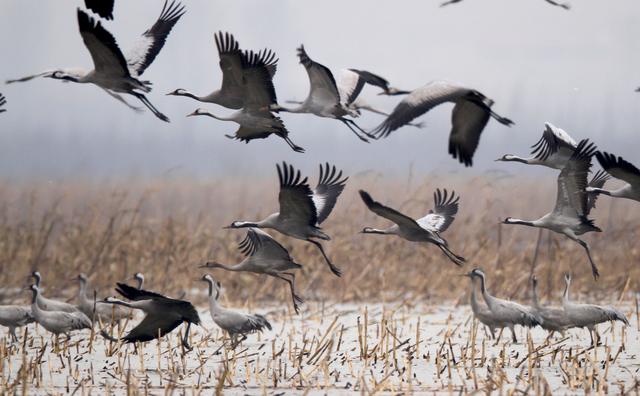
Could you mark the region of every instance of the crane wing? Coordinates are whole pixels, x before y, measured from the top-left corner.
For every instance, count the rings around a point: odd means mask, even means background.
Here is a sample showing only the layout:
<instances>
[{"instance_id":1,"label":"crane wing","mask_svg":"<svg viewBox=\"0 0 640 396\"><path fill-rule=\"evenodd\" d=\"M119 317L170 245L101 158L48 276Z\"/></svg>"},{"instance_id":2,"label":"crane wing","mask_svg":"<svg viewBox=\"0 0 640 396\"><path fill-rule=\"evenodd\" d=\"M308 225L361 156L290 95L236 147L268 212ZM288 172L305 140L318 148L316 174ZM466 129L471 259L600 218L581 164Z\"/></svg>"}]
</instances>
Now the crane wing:
<instances>
[{"instance_id":1,"label":"crane wing","mask_svg":"<svg viewBox=\"0 0 640 396\"><path fill-rule=\"evenodd\" d=\"M169 298L161 294L141 289L138 289L123 283L118 282L115 290L124 297L130 300L134 301L152 299L167 299Z\"/></svg>"},{"instance_id":2,"label":"crane wing","mask_svg":"<svg viewBox=\"0 0 640 396\"><path fill-rule=\"evenodd\" d=\"M624 181L634 186L640 186L640 171L637 167L625 160L620 156L616 157L615 155L605 152L597 152L596 156L603 169L612 176L616 178Z\"/></svg>"},{"instance_id":3,"label":"crane wing","mask_svg":"<svg viewBox=\"0 0 640 396\"><path fill-rule=\"evenodd\" d=\"M386 92L389 88L389 82L384 78L368 71L353 69L348 69L351 71L358 74L365 84L366 83L378 87L382 89Z\"/></svg>"},{"instance_id":4,"label":"crane wing","mask_svg":"<svg viewBox=\"0 0 640 396\"><path fill-rule=\"evenodd\" d=\"M268 109L270 105L277 104L277 99L275 89L272 80L272 75L269 70L269 66L275 69L278 60L273 52L269 50L265 50L258 53L251 51L245 51L242 58L244 101L245 108L259 110L264 109Z\"/></svg>"},{"instance_id":5,"label":"crane wing","mask_svg":"<svg viewBox=\"0 0 640 396\"><path fill-rule=\"evenodd\" d=\"M265 232L256 228L249 228L249 229L245 238L239 245L241 252L247 256L259 256L268 259L274 259L278 258L285 259L291 259L287 249Z\"/></svg>"},{"instance_id":6,"label":"crane wing","mask_svg":"<svg viewBox=\"0 0 640 396\"><path fill-rule=\"evenodd\" d=\"M445 189L442 191L438 188L434 193L434 209L429 211L429 213L424 217L417 220L416 222L423 228L433 232L445 232L454 220L459 208L459 197L452 191L451 195L448 195L448 191Z\"/></svg>"},{"instance_id":7,"label":"crane wing","mask_svg":"<svg viewBox=\"0 0 640 396\"><path fill-rule=\"evenodd\" d=\"M126 77L130 76L129 70L126 61L113 36L107 30L102 27L101 23L96 21L82 10L78 9L77 13L79 28L83 41L90 53L94 64L95 70L105 75L120 77Z\"/></svg>"},{"instance_id":8,"label":"crane wing","mask_svg":"<svg viewBox=\"0 0 640 396\"><path fill-rule=\"evenodd\" d=\"M348 106L354 102L363 89L365 82L360 76L359 74L349 69L343 69L340 74L340 78L337 85L341 103Z\"/></svg>"},{"instance_id":9,"label":"crane wing","mask_svg":"<svg viewBox=\"0 0 640 396\"><path fill-rule=\"evenodd\" d=\"M279 200L280 208L279 216L285 221L293 223L304 223L312 226L316 226L318 222L318 216L316 208L313 201L313 193L307 182L307 178L302 179L300 171L296 171L293 166L283 162L281 167L277 164L277 168L280 184Z\"/></svg>"},{"instance_id":10,"label":"crane wing","mask_svg":"<svg viewBox=\"0 0 640 396\"><path fill-rule=\"evenodd\" d=\"M364 190L360 190L359 193L363 201L370 211L378 215L391 221L399 226L408 227L408 228L412 227L418 229L422 229L418 223L411 218L392 208L385 206L378 202L373 200L371 196Z\"/></svg>"},{"instance_id":11,"label":"crane wing","mask_svg":"<svg viewBox=\"0 0 640 396\"><path fill-rule=\"evenodd\" d=\"M344 189L348 177L342 178L342 171L337 171L336 166L331 166L327 162L324 167L320 164L319 179L317 186L313 191L313 201L318 213L318 224L322 223L329 216L335 205L339 196Z\"/></svg>"},{"instance_id":12,"label":"crane wing","mask_svg":"<svg viewBox=\"0 0 640 396\"><path fill-rule=\"evenodd\" d=\"M577 145L574 139L565 131L547 122L545 125L545 129L542 136L538 142L532 146L531 154L536 158L542 161L546 160L550 155L554 154L560 150L568 150L569 154L573 153Z\"/></svg>"},{"instance_id":13,"label":"crane wing","mask_svg":"<svg viewBox=\"0 0 640 396\"><path fill-rule=\"evenodd\" d=\"M460 162L467 166L471 166L473 157L479 143L480 137L490 118L490 113L486 107L472 101L462 98L457 101L452 112L452 128L449 140L449 152L454 159L458 158Z\"/></svg>"},{"instance_id":14,"label":"crane wing","mask_svg":"<svg viewBox=\"0 0 640 396\"><path fill-rule=\"evenodd\" d=\"M129 69L134 76L140 76L150 65L155 59L163 47L169 34L174 26L185 12L185 7L174 0L168 6L168 0L165 0L163 8L159 17L152 27L143 33L141 37L127 55L127 61Z\"/></svg>"},{"instance_id":15,"label":"crane wing","mask_svg":"<svg viewBox=\"0 0 640 396\"><path fill-rule=\"evenodd\" d=\"M557 198L554 213L569 217L576 217L580 218L585 217L588 213L588 200L586 191L588 174L591 166L591 159L597 148L585 138L578 145L575 152L560 173L557 182Z\"/></svg>"},{"instance_id":16,"label":"crane wing","mask_svg":"<svg viewBox=\"0 0 640 396\"><path fill-rule=\"evenodd\" d=\"M113 20L113 16L114 0L84 0L85 6L92 11L97 14L101 17L108 20Z\"/></svg>"},{"instance_id":17,"label":"crane wing","mask_svg":"<svg viewBox=\"0 0 640 396\"><path fill-rule=\"evenodd\" d=\"M238 42L234 39L233 35L228 33L219 32L214 36L220 59L219 64L223 77L221 91L228 92L238 93L238 97L243 91L243 80L242 57L242 52L240 51Z\"/></svg>"},{"instance_id":18,"label":"crane wing","mask_svg":"<svg viewBox=\"0 0 640 396\"><path fill-rule=\"evenodd\" d=\"M152 313L145 315L147 316L122 339L127 342L146 342L163 336L169 333L179 326L182 322L182 318L178 316L165 313Z\"/></svg>"},{"instance_id":19,"label":"crane wing","mask_svg":"<svg viewBox=\"0 0 640 396\"><path fill-rule=\"evenodd\" d=\"M389 116L378 126L371 133L378 138L387 137L390 133L403 126L437 106L443 103L451 101L455 101L471 92L469 89L452 83L441 81L436 81L428 84L413 91L408 95L397 105Z\"/></svg>"},{"instance_id":20,"label":"crane wing","mask_svg":"<svg viewBox=\"0 0 640 396\"><path fill-rule=\"evenodd\" d=\"M5 111L7 110L3 108L6 103L7 103L6 99L4 95L0 93L0 113Z\"/></svg>"},{"instance_id":21,"label":"crane wing","mask_svg":"<svg viewBox=\"0 0 640 396\"><path fill-rule=\"evenodd\" d=\"M611 177L604 170L600 170L595 174L589 182L587 186L594 188L603 188L606 182ZM590 211L596 207L596 202L599 195L594 193L587 194L588 198L587 211L587 216L590 212Z\"/></svg>"},{"instance_id":22,"label":"crane wing","mask_svg":"<svg viewBox=\"0 0 640 396\"><path fill-rule=\"evenodd\" d=\"M305 68L307 72L310 84L310 91L307 100L311 99L315 103L320 103L328 105L339 105L341 99L334 76L328 68L321 64L311 60L305 50L302 44L298 49L298 55L300 62Z\"/></svg>"}]
</instances>

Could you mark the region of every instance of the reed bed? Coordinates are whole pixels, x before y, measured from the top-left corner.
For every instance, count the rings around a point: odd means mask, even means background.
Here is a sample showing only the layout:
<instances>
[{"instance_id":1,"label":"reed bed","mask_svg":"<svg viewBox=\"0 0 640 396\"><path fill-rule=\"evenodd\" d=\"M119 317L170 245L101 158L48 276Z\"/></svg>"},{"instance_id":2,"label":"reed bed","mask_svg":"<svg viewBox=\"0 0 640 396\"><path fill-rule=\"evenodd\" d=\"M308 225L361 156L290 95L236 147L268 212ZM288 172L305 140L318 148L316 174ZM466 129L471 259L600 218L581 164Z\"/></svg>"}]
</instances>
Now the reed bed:
<instances>
[{"instance_id":1,"label":"reed bed","mask_svg":"<svg viewBox=\"0 0 640 396\"><path fill-rule=\"evenodd\" d=\"M144 345L120 345L103 340L95 331L55 339L33 324L22 330L21 343L10 343L6 331L0 328L0 393L70 394L112 393L125 394L206 394L217 393L322 394L330 390L368 394L448 391L457 393L484 392L519 393L638 392L637 356L640 351L638 300L640 273L637 237L640 221L636 204L602 197L593 216L605 232L587 236L602 274L594 283L583 248L563 237L523 227L499 225L504 217L536 218L552 209L556 197L554 176L517 178L503 173L489 173L473 177L427 174L400 179L371 172L353 174L332 216L323 226L333 239L324 245L335 263L343 269L342 279L331 274L314 246L271 232L305 268L297 274L297 290L307 301L300 315L294 315L285 283L254 274L211 272L224 285L223 305L266 314L274 326L274 331L251 336L234 351L205 311L206 289L196 281L204 272L197 267L209 259L231 264L243 259L236 248L245 231L221 229L236 219L257 220L277 209L277 184L274 178L248 180L171 178L142 183L134 180L68 183L4 183L0 189L0 302L27 303L28 293L23 290L32 269L41 271L46 295L72 301L78 288L70 278L80 272L87 273L98 296L112 295L114 282L129 279L137 270L145 273L149 288L175 296L182 291L200 308L204 324L192 333L193 352L181 349L176 333ZM520 344L513 344L505 337L494 343L472 318L467 304L469 281L459 276L477 265L487 271L490 290L500 297L528 300L528 278L533 271L539 277L542 297L557 305L564 271L573 273L573 299L615 304L626 313L632 326L601 324L602 345L591 349L586 341L586 331L576 330L548 339L544 330L519 331ZM446 235L452 249L469 260L462 270L447 260L436 247L411 244L394 237L358 234L364 226L384 227L387 223L366 210L356 191L365 188L376 199L415 217L424 215L433 205L432 192L436 187L453 189L462 196L460 212ZM126 330L121 326L112 330L117 335Z\"/></svg>"}]
</instances>

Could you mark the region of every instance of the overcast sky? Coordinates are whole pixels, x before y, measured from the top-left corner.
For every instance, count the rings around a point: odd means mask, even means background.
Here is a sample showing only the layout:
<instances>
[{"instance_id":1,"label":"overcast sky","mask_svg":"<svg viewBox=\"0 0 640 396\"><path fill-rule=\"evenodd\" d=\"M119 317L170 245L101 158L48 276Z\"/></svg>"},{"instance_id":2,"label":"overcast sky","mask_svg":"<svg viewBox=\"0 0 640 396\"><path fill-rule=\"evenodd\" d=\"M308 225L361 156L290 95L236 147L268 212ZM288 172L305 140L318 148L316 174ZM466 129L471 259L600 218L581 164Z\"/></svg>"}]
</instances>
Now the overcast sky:
<instances>
[{"instance_id":1,"label":"overcast sky","mask_svg":"<svg viewBox=\"0 0 640 396\"><path fill-rule=\"evenodd\" d=\"M284 159L301 166L329 160L351 171L371 169L403 171L412 163L419 172L438 169L477 173L490 169L533 172L525 167L492 161L504 153L527 154L548 120L579 138L591 137L600 147L639 162L640 93L633 92L640 83L640 2L636 0L572 0L569 12L540 0L468 0L441 9L437 0L387 2L330 0L316 1L241 1L182 0L188 10L170 35L164 48L143 77L154 82L148 99L173 121L167 125L147 112L138 115L94 86L66 83L46 78L0 87L8 99L7 112L0 114L0 176L16 180L36 177L60 180L78 177L157 176L171 169L198 176L233 172L241 175L273 172L273 164ZM440 106L419 120L426 122L426 129L402 128L389 138L369 144L361 143L345 126L334 120L299 114L282 114L293 141L307 149L307 154L295 154L283 141L275 137L246 144L224 138L238 126L204 117L184 117L200 106L225 116L230 110L164 94L179 87L204 95L218 88L222 79L212 35L219 30L230 31L244 49L272 48L280 58L275 83L279 101L305 98L309 81L294 52L302 42L311 57L337 73L347 67L365 69L383 75L395 86L411 90L435 79L449 79L477 89L495 100L494 111L517 122L511 129L491 120L482 137L472 170L466 169L447 154L451 105ZM0 16L1 81L57 67L92 67L91 59L78 32L75 9L82 1L38 0L2 0ZM153 24L163 6L160 0L118 1L115 7L115 22L103 22L124 50L129 49L141 33ZM390 112L399 97L377 97L375 88L366 88L362 98ZM369 129L381 122L380 116L366 114L357 123Z\"/></svg>"}]
</instances>

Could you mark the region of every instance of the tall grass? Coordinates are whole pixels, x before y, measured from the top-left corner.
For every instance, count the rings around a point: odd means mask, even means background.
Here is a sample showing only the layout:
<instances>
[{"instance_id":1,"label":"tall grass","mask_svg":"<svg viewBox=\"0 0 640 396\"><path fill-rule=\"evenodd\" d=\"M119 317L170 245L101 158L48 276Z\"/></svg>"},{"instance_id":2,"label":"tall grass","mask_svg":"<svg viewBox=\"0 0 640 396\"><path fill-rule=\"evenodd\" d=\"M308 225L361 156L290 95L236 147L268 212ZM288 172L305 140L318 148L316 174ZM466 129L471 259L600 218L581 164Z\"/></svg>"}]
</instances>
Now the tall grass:
<instances>
[{"instance_id":1,"label":"tall grass","mask_svg":"<svg viewBox=\"0 0 640 396\"><path fill-rule=\"evenodd\" d=\"M543 297L557 298L562 286L562 273L572 271L576 293L611 297L613 292L640 289L640 251L637 245L640 217L640 207L637 203L601 197L592 216L604 231L583 236L591 245L602 275L597 282L592 279L586 255L582 247L562 236L525 227L499 224L506 216L534 219L550 211L555 203L555 180L553 175L542 178L524 178L492 173L470 178L454 175L411 175L402 179L393 179L370 172L352 176L334 211L322 228L333 238L324 244L328 254L343 271L342 279L331 275L315 246L270 231L305 268L297 274L297 289L307 299L323 299L339 302L373 300L431 299L440 300L462 298L468 289L468 280L456 276L476 266L485 268L492 293L507 297L526 299L529 274L534 271L539 278ZM145 273L150 288L170 293L201 286L195 280L204 272L196 267L209 259L233 264L243 259L236 246L244 236L244 230L222 230L235 219L257 220L277 210L277 183L274 179L256 180L213 179L204 181L186 178L163 179L151 182L127 181L4 184L0 192L0 298L7 301L28 297L17 289L27 284L29 273L37 268L43 275L47 294L72 298L77 289L70 278L79 272L89 273L92 286L99 289L99 295L111 294L114 282L128 279L136 270ZM357 189L366 189L376 199L414 217L422 217L433 205L432 193L436 187L454 189L461 195L460 210L455 222L445 234L453 251L467 258L468 264L462 270L449 262L435 246L410 243L392 236L366 235L358 233L365 226L383 227L389 223L368 211L357 194ZM238 303L273 300L288 304L289 298L284 282L251 274L216 271L212 275L223 283L227 300Z\"/></svg>"}]
</instances>

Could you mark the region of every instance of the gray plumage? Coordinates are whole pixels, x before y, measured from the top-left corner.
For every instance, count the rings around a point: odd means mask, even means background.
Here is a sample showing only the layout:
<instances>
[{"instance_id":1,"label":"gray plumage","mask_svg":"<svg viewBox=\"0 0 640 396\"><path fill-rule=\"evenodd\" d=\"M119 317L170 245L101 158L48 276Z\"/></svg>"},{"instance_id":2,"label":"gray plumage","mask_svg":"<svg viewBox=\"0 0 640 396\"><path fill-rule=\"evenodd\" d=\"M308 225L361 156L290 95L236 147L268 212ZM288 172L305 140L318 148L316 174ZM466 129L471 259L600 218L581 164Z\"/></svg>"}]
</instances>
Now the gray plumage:
<instances>
[{"instance_id":1,"label":"gray plumage","mask_svg":"<svg viewBox=\"0 0 640 396\"><path fill-rule=\"evenodd\" d=\"M7 327L12 338L17 341L16 328L24 326L35 321L30 307L28 306L4 305L6 306L0 306L0 325Z\"/></svg>"},{"instance_id":2,"label":"gray plumage","mask_svg":"<svg viewBox=\"0 0 640 396\"><path fill-rule=\"evenodd\" d=\"M48 331L54 334L65 334L75 330L89 329L93 326L91 320L83 313L79 311L74 312L48 311L42 309L37 302L37 298L40 292L38 287L34 284L30 288L33 294L31 308L35 321Z\"/></svg>"},{"instance_id":3,"label":"gray plumage","mask_svg":"<svg viewBox=\"0 0 640 396\"><path fill-rule=\"evenodd\" d=\"M360 195L367 208L376 214L393 222L393 226L383 230L367 227L363 228L362 233L369 234L396 235L408 241L431 243L439 247L442 252L456 265L461 266L466 262L464 258L453 253L448 246L447 242L440 234L448 229L457 214L459 197L453 192L449 196L446 188L442 191L438 188L434 193L434 209L429 211L427 215L419 219L415 220L394 209L375 201L366 191L360 190Z\"/></svg>"},{"instance_id":4,"label":"gray plumage","mask_svg":"<svg viewBox=\"0 0 640 396\"><path fill-rule=\"evenodd\" d=\"M558 331L561 332L570 327L570 322L563 307L551 307L543 306L539 301L537 293L537 287L538 283L535 274L531 279L531 286L532 310L542 318L541 327L546 330L552 332Z\"/></svg>"},{"instance_id":5,"label":"gray plumage","mask_svg":"<svg viewBox=\"0 0 640 396\"><path fill-rule=\"evenodd\" d=\"M587 180L591 165L591 160L596 151L596 147L585 138L578 145L575 151L559 175L557 181L557 190L556 203L553 211L538 219L533 221L522 220L509 217L504 220L503 224L516 224L540 228L545 228L565 236L578 243L585 249L591 268L593 276L596 280L599 275L598 269L592 257L590 248L587 242L577 237L588 232L602 232L588 216L595 203L596 196L590 197L586 189L589 184Z\"/></svg>"},{"instance_id":6,"label":"gray plumage","mask_svg":"<svg viewBox=\"0 0 640 396\"><path fill-rule=\"evenodd\" d=\"M261 332L265 328L271 330L272 326L264 316L257 314L247 314L234 311L222 307L218 302L220 295L220 283L215 281L209 274L202 276L202 280L208 284L208 290L210 309L210 313L214 322L222 329L230 335L235 346L237 342L237 336L243 336L250 333Z\"/></svg>"},{"instance_id":7,"label":"gray plumage","mask_svg":"<svg viewBox=\"0 0 640 396\"><path fill-rule=\"evenodd\" d=\"M383 122L371 132L377 139L388 136L394 131L406 125L413 120L441 104L451 102L455 104L452 113L452 127L449 138L449 153L466 166L472 166L472 159L479 143L480 137L491 116L502 124L510 127L514 123L507 118L499 116L491 108L494 102L475 89L471 89L458 84L445 81L435 81L413 91L400 102Z\"/></svg>"},{"instance_id":8,"label":"gray plumage","mask_svg":"<svg viewBox=\"0 0 640 396\"><path fill-rule=\"evenodd\" d=\"M349 108L349 104L354 101L360 92L364 83L356 72L348 70L343 71L340 82L337 83L330 69L323 65L312 60L308 55L302 44L297 50L300 63L304 66L308 76L310 85L309 94L300 106L293 108L288 108L277 105L270 106L272 110L278 112L304 113L311 114L321 117L339 120L344 124L362 141L368 142L367 137L374 137L357 125L352 119L346 118L346 116L356 117L360 114Z\"/></svg>"},{"instance_id":9,"label":"gray plumage","mask_svg":"<svg viewBox=\"0 0 640 396\"><path fill-rule=\"evenodd\" d=\"M320 167L319 181L315 189L311 190L307 178L302 178L300 171L295 169L284 161L281 166L277 164L277 169L280 185L279 202L280 210L257 222L235 221L229 226L224 228L244 228L248 227L261 228L270 228L291 237L312 243L319 249L331 271L337 276L341 275L340 269L331 262L320 243L316 239L330 240L329 236L321 230L320 225L330 214L345 186L348 177L343 178L342 171L338 171L335 166L330 166L328 163Z\"/></svg>"},{"instance_id":10,"label":"gray plumage","mask_svg":"<svg viewBox=\"0 0 640 396\"><path fill-rule=\"evenodd\" d=\"M533 312L528 308L517 303L497 298L491 295L486 288L484 272L477 268L466 274L471 277L476 277L480 279L481 291L484 299L496 322L503 323L511 330L513 341L517 343L517 339L514 329L515 325L521 325L527 327L534 327L542 323L543 319L537 314Z\"/></svg>"},{"instance_id":11,"label":"gray plumage","mask_svg":"<svg viewBox=\"0 0 640 396\"><path fill-rule=\"evenodd\" d=\"M91 298L87 297L88 280L85 274L79 274L77 278L79 283L78 302L78 308L88 317L96 321L100 321L104 323L118 322L118 321L131 317L131 310L116 305L104 303L103 301L95 301Z\"/></svg>"},{"instance_id":12,"label":"gray plumage","mask_svg":"<svg viewBox=\"0 0 640 396\"><path fill-rule=\"evenodd\" d=\"M37 295L37 303L40 308L45 311L57 311L73 313L74 312L79 312L79 308L72 304L47 298L43 296L41 290ZM35 284L40 289L41 281L41 275L37 270L31 273L35 283Z\"/></svg>"},{"instance_id":13,"label":"gray plumage","mask_svg":"<svg viewBox=\"0 0 640 396\"><path fill-rule=\"evenodd\" d=\"M565 289L563 295L563 308L570 324L570 327L580 327L589 329L592 344L595 345L599 336L596 329L596 325L602 323L610 321L619 321L628 326L629 324L628 320L623 313L611 306L601 306L593 304L583 304L570 302L569 293L571 278L570 274L565 274ZM592 332L596 334L596 338L594 340Z\"/></svg>"},{"instance_id":14,"label":"gray plumage","mask_svg":"<svg viewBox=\"0 0 640 396\"><path fill-rule=\"evenodd\" d=\"M602 189L603 185L589 185L586 191L596 194L602 194L614 197L624 198L634 200L640 202L640 170L635 166L621 157L605 152L597 152L596 156L600 164L606 172L615 178L626 182L623 186L615 190L606 190Z\"/></svg>"},{"instance_id":15,"label":"gray plumage","mask_svg":"<svg viewBox=\"0 0 640 396\"><path fill-rule=\"evenodd\" d=\"M295 292L295 273L289 272L303 267L294 261L291 257L287 249L265 232L257 228L249 228L245 239L240 243L239 247L241 251L246 257L243 261L238 264L230 266L215 262L208 262L200 267L209 268L219 268L231 271L242 271L268 275L285 281L289 284L293 305L297 314L299 311L299 306L303 301Z\"/></svg>"},{"instance_id":16,"label":"gray plumage","mask_svg":"<svg viewBox=\"0 0 640 396\"><path fill-rule=\"evenodd\" d=\"M491 337L495 339L495 329L506 327L506 323L498 319L487 306L478 301L476 293L476 278L466 274L470 278L471 284L470 303L474 317L481 323L488 327L490 329Z\"/></svg>"},{"instance_id":17,"label":"gray plumage","mask_svg":"<svg viewBox=\"0 0 640 396\"><path fill-rule=\"evenodd\" d=\"M565 167L567 163L575 151L578 144L567 132L562 129L555 126L546 121L542 136L538 142L532 146L531 157L527 158L523 158L512 154L506 154L495 161L514 162L518 162L533 165L538 165L561 170Z\"/></svg>"}]
</instances>

